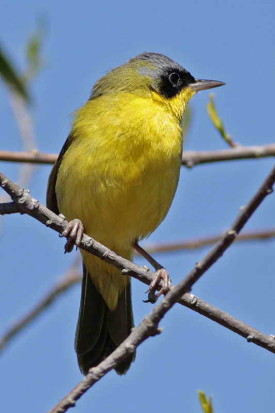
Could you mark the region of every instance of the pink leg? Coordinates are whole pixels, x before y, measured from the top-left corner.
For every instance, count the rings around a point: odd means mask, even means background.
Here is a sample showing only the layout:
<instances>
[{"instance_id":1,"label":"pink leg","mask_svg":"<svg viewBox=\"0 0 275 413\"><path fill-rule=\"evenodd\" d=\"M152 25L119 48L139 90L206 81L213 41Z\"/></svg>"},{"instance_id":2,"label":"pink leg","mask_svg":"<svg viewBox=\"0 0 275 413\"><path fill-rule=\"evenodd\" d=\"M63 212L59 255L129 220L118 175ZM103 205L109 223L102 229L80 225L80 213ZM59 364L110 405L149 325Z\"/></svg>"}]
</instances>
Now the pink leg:
<instances>
[{"instance_id":1,"label":"pink leg","mask_svg":"<svg viewBox=\"0 0 275 413\"><path fill-rule=\"evenodd\" d=\"M148 302L155 303L161 294L166 294L170 290L171 286L171 278L167 270L164 268L148 253L135 241L134 247L154 268L156 270L154 279L152 281L149 286L148 295L148 300L143 302ZM156 295L155 293L158 289L159 291Z\"/></svg>"},{"instance_id":2,"label":"pink leg","mask_svg":"<svg viewBox=\"0 0 275 413\"><path fill-rule=\"evenodd\" d=\"M66 228L61 235L62 236L67 238L67 241L65 245L65 253L68 253L72 251L74 247L74 245L79 246L84 232L84 227L82 223L79 219L72 219L68 224Z\"/></svg>"}]
</instances>

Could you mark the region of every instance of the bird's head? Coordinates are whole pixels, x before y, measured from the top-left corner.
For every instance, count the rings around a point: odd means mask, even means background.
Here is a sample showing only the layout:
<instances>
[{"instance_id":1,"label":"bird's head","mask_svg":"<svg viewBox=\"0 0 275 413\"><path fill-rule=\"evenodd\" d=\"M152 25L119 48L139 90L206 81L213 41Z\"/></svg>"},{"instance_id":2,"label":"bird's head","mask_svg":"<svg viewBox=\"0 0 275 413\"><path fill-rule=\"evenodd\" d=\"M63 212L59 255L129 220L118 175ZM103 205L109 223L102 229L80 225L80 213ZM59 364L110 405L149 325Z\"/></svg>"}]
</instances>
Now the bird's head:
<instances>
[{"instance_id":1,"label":"bird's head","mask_svg":"<svg viewBox=\"0 0 275 413\"><path fill-rule=\"evenodd\" d=\"M199 91L217 87L225 84L219 81L196 79L185 69L180 65L164 55L156 53L143 53L131 59L125 64L114 69L97 81L92 91L91 99L104 95L118 94L122 92L131 93L139 96L156 98L172 107L181 115L186 105L192 96Z\"/></svg>"}]
</instances>

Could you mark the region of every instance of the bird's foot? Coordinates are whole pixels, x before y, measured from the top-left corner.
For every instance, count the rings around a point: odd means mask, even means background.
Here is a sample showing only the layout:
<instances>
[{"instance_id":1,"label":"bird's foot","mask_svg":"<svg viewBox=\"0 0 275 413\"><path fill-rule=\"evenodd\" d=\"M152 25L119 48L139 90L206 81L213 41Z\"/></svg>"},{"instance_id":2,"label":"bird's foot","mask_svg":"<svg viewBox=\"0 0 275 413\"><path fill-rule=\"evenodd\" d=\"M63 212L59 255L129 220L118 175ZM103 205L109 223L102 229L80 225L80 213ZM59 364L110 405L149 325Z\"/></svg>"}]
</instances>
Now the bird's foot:
<instances>
[{"instance_id":1,"label":"bird's foot","mask_svg":"<svg viewBox=\"0 0 275 413\"><path fill-rule=\"evenodd\" d=\"M78 247L79 247L84 231L84 227L82 223L79 219L72 219L67 225L66 229L62 232L61 236L67 238L67 241L64 248L64 253L68 253L72 251L74 247L75 244L77 248Z\"/></svg>"},{"instance_id":2,"label":"bird's foot","mask_svg":"<svg viewBox=\"0 0 275 413\"><path fill-rule=\"evenodd\" d=\"M165 268L160 268L155 272L155 276L149 287L148 294L148 299L143 302L146 302L155 303L162 293L164 296L170 289L172 284L171 280L172 281L170 276L168 272ZM161 288L156 295L157 290L158 290L159 285Z\"/></svg>"}]
</instances>

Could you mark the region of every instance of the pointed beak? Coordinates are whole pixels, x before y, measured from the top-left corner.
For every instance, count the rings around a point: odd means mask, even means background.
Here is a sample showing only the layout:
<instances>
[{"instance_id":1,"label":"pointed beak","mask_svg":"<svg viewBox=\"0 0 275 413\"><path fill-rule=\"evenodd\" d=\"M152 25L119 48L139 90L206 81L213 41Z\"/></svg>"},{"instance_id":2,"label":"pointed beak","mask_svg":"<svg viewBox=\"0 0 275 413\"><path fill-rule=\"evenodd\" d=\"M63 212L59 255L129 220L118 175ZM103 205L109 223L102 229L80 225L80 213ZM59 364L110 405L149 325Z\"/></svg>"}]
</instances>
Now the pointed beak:
<instances>
[{"instance_id":1,"label":"pointed beak","mask_svg":"<svg viewBox=\"0 0 275 413\"><path fill-rule=\"evenodd\" d=\"M210 80L196 79L195 83L193 83L189 84L189 86L193 91L197 92L203 90L211 89L212 88L219 87L226 84L223 82L214 80Z\"/></svg>"}]
</instances>

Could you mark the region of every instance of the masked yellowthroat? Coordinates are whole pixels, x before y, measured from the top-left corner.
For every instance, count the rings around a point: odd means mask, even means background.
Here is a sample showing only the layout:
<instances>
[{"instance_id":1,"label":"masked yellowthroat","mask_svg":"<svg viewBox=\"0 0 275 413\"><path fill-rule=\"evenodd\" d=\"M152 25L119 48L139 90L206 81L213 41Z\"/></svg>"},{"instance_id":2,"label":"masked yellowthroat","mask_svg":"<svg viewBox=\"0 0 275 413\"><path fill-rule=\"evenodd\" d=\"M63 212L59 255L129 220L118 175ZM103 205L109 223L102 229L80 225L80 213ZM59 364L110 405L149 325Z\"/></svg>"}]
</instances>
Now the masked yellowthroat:
<instances>
[{"instance_id":1,"label":"masked yellowthroat","mask_svg":"<svg viewBox=\"0 0 275 413\"><path fill-rule=\"evenodd\" d=\"M155 230L165 217L169 209L177 187L181 162L182 142L181 122L188 101L198 91L224 85L222 82L196 79L185 69L166 56L155 53L143 53L103 76L94 86L89 100L76 114L71 131L50 174L47 195L47 206L56 213L62 213L71 222L64 234L68 238L66 249L71 250L74 244L79 244L84 229L86 233L127 259L132 260L134 244ZM95 366L113 351L130 333L133 323L130 280L117 269L85 251L81 251L83 259L83 274L82 291L78 324L76 334L75 346L81 371L86 374L91 366ZM133 360L134 354L115 369L120 374L125 373Z\"/></svg>"}]
</instances>

